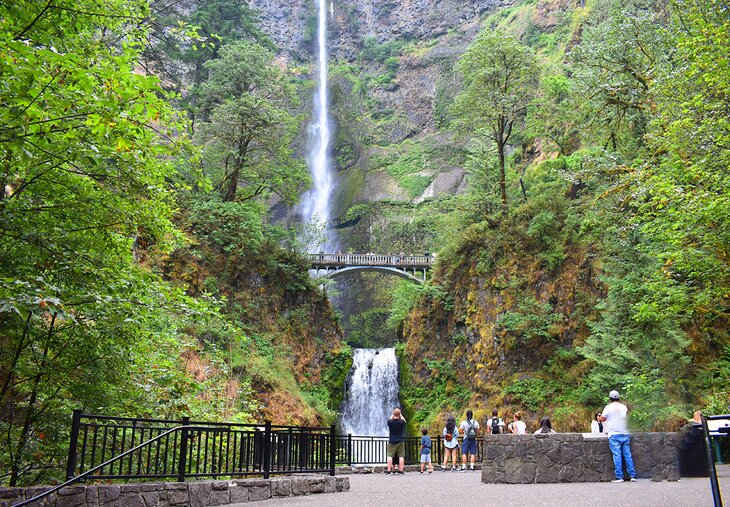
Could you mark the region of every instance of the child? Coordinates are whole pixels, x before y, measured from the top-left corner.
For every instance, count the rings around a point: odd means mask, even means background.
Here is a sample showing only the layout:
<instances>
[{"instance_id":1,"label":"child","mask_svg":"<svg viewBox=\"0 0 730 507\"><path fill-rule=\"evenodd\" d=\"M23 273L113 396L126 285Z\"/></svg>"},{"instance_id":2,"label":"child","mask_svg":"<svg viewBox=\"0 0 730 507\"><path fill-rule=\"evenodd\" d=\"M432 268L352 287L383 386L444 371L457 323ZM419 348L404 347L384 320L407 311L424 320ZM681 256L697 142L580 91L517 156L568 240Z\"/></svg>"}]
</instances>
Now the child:
<instances>
[{"instance_id":1,"label":"child","mask_svg":"<svg viewBox=\"0 0 730 507\"><path fill-rule=\"evenodd\" d=\"M424 465L427 463L429 467L428 473L431 474L433 471L433 465L431 459L431 445L432 445L430 437L428 435L428 431L425 427L421 430L422 434L420 452L420 458L421 468L420 473L424 473Z\"/></svg>"}]
</instances>

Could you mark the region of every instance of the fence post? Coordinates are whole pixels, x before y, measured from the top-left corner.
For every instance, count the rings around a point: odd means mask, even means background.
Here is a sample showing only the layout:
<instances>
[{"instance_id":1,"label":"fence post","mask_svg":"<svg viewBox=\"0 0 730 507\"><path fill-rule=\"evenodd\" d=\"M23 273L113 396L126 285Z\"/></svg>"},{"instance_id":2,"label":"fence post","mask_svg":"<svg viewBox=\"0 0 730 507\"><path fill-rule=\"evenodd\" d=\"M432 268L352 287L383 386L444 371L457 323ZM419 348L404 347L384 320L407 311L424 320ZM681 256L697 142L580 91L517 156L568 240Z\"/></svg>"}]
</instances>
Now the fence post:
<instances>
[{"instance_id":1,"label":"fence post","mask_svg":"<svg viewBox=\"0 0 730 507\"><path fill-rule=\"evenodd\" d=\"M263 445L263 465L264 479L269 479L270 475L270 464L271 454L270 450L271 438L271 426L272 426L270 421L266 421L265 424L264 440Z\"/></svg>"},{"instance_id":2,"label":"fence post","mask_svg":"<svg viewBox=\"0 0 730 507\"><path fill-rule=\"evenodd\" d=\"M442 458L442 448L441 437L440 433L437 437L437 445L438 453L437 451L438 459L438 463L441 464L443 463Z\"/></svg>"},{"instance_id":3,"label":"fence post","mask_svg":"<svg viewBox=\"0 0 730 507\"><path fill-rule=\"evenodd\" d=\"M708 463L709 475L714 506L717 507L722 507L723 505L721 493L718 481L712 444L706 417L703 413L701 418L705 444L706 457Z\"/></svg>"},{"instance_id":4,"label":"fence post","mask_svg":"<svg viewBox=\"0 0 730 507\"><path fill-rule=\"evenodd\" d=\"M352 466L352 434L348 432L347 439L347 462L349 466Z\"/></svg>"},{"instance_id":5,"label":"fence post","mask_svg":"<svg viewBox=\"0 0 730 507\"><path fill-rule=\"evenodd\" d=\"M186 471L187 467L188 441L189 437L187 427L189 424L190 418L186 416L182 418L182 424L184 427L181 431L180 453L178 463L178 482L185 482Z\"/></svg>"},{"instance_id":6,"label":"fence post","mask_svg":"<svg viewBox=\"0 0 730 507\"><path fill-rule=\"evenodd\" d=\"M335 426L334 424L330 426L330 450L329 454L330 466L330 476L335 476L336 470L336 437Z\"/></svg>"},{"instance_id":7,"label":"fence post","mask_svg":"<svg viewBox=\"0 0 730 507\"><path fill-rule=\"evenodd\" d=\"M66 480L69 480L74 477L77 461L77 454L78 440L80 428L80 421L82 413L81 409L74 409L72 417L72 423L68 456L66 476Z\"/></svg>"}]
</instances>

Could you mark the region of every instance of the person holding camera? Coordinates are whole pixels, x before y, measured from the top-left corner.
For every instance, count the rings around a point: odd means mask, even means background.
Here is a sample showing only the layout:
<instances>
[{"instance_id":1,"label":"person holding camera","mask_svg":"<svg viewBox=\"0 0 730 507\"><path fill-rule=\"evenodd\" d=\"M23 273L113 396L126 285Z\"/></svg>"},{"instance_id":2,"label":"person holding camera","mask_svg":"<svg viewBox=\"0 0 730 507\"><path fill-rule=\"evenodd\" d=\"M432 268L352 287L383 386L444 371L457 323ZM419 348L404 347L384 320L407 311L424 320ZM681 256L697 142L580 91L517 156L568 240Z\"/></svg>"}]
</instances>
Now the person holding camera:
<instances>
[{"instance_id":1,"label":"person holding camera","mask_svg":"<svg viewBox=\"0 0 730 507\"><path fill-rule=\"evenodd\" d=\"M608 435L608 442L613 458L615 469L615 479L611 482L618 483L624 483L623 466L623 461L625 461L628 474L631 482L636 482L636 473L630 447L630 437L627 426L627 418L628 408L624 404L620 402L620 396L618 390L612 390L609 394L610 403L606 406L601 414L596 418L600 422L606 422L605 431Z\"/></svg>"}]
</instances>

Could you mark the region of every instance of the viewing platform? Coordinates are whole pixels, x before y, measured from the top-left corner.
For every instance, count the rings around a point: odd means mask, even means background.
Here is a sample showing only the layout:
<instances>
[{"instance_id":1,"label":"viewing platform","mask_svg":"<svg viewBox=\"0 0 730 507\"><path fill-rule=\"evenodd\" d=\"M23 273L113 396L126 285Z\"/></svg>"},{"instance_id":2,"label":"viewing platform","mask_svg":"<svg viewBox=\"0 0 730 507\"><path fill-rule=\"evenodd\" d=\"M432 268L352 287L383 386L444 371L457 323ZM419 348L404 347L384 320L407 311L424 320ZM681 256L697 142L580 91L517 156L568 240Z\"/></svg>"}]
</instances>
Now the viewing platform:
<instances>
[{"instance_id":1,"label":"viewing platform","mask_svg":"<svg viewBox=\"0 0 730 507\"><path fill-rule=\"evenodd\" d=\"M348 273L363 271L377 271L396 275L418 283L424 283L427 278L427 273L432 267L435 261L435 257L431 255L386 255L369 253L363 254L341 253L322 253L308 254L311 266L318 276L333 278Z\"/></svg>"}]
</instances>

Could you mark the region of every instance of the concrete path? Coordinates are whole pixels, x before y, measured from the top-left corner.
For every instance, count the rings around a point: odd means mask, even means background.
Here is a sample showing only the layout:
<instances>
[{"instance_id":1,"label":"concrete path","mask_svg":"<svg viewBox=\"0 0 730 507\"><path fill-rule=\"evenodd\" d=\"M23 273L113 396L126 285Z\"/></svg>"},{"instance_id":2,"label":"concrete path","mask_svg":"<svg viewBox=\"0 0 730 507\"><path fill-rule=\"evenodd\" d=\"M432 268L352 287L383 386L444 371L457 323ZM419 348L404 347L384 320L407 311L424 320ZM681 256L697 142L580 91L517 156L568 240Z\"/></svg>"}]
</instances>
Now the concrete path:
<instances>
[{"instance_id":1,"label":"concrete path","mask_svg":"<svg viewBox=\"0 0 730 507\"><path fill-rule=\"evenodd\" d=\"M532 484L526 485L485 484L480 481L480 472L445 472L435 471L432 475L409 472L402 476L386 476L382 474L350 474L350 492L295 497L242 504L238 507L316 506L321 507L371 507L387 505L395 507L428 506L502 506L514 505L527 507L544 506L594 506L598 507L657 506L688 506L696 507L713 505L709 479L683 479L678 482L652 482L645 478L633 483L614 484L610 483ZM730 504L730 465L719 467L720 483L725 502Z\"/></svg>"}]
</instances>

